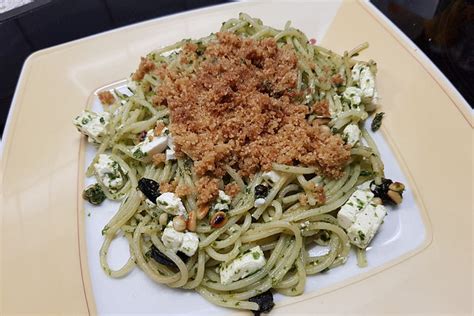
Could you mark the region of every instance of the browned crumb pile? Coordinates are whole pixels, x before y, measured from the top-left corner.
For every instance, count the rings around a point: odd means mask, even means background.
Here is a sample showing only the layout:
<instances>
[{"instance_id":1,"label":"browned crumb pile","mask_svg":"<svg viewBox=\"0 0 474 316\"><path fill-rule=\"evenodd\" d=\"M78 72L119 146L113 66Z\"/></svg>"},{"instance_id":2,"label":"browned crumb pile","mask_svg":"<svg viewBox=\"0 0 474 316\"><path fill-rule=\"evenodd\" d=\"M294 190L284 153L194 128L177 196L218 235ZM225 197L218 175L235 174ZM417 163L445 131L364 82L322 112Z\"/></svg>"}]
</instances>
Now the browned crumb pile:
<instances>
[{"instance_id":1,"label":"browned crumb pile","mask_svg":"<svg viewBox=\"0 0 474 316\"><path fill-rule=\"evenodd\" d=\"M144 59L136 75L142 77L144 72L152 70L160 77L162 83L157 90L156 104L167 104L171 112L171 124L170 128L178 154L184 153L193 159L196 173L203 179L197 185L201 203L212 200L217 193L210 189L218 186L212 179L221 177L226 173L223 168L226 164L234 167L244 176L249 176L260 170L270 171L273 162L292 165L299 163L308 166L316 166L325 174L332 177L337 177L341 175L343 167L350 157L349 151L340 137L332 135L326 127L318 126L318 123L310 124L305 118L310 109L296 101L297 57L291 47L278 48L275 41L271 38L258 41L250 39L243 39L231 33L217 33L217 41L209 44L203 55L204 59L196 68L195 73L189 74L168 69L164 66L153 68ZM183 65L194 62L200 53L196 44L186 44L180 58ZM313 111L327 116L327 104L321 103Z\"/></svg>"},{"instance_id":2,"label":"browned crumb pile","mask_svg":"<svg viewBox=\"0 0 474 316\"><path fill-rule=\"evenodd\" d=\"M113 94L109 91L103 91L98 93L99 101L100 99L101 104L106 105L110 105L114 103L115 102L115 98Z\"/></svg>"}]
</instances>

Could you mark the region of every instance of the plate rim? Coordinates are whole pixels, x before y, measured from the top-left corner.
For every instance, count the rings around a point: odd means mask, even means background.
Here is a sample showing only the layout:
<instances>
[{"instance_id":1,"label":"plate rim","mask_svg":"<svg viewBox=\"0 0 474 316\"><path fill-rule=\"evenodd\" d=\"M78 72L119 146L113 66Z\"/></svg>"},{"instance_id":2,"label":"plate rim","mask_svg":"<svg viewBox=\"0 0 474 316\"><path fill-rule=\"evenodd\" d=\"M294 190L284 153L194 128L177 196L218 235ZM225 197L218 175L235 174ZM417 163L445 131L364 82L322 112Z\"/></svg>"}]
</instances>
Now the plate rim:
<instances>
[{"instance_id":1,"label":"plate rim","mask_svg":"<svg viewBox=\"0 0 474 316\"><path fill-rule=\"evenodd\" d=\"M42 55L56 50L57 46L53 47L38 51L28 57L27 61L23 65L19 80L17 85L5 128L4 139L4 147L1 153L2 180L0 185L4 186L3 179L4 171L7 165L7 159L13 137L12 134L18 119L19 106L23 97L22 92L30 79L31 67ZM430 234L425 234L430 236L429 241L424 248L427 248L433 241L433 237L432 224L428 215L423 199L419 193L418 187L414 181L410 170L406 168L406 163L404 162L399 164L410 182L413 190L415 199L420 207L420 212L423 220L428 220L430 226L424 225L430 228ZM143 24L153 23L157 20L165 20L176 15L180 15L193 14L197 11L205 11L216 7L208 7L151 20L112 30L81 39L72 42L59 45L58 46L68 46L72 43L78 43L94 37L103 35L107 33L118 32L122 29L137 27ZM427 64L426 61L420 60L418 55L406 47L407 43L402 39L398 39L399 34L393 34L398 43L405 47L410 55L416 59L427 72L431 75L430 70L431 65ZM444 82L440 82L435 73L434 79L449 98L452 93L451 87L446 87ZM459 100L451 98L452 102L458 107L457 110L461 112L468 124L472 126L472 117L466 117L464 112L459 108ZM394 143L390 137L384 134L384 136L394 153L398 154L399 149L393 147ZM307 298L286 304L278 305L281 307L308 300L314 297L307 297ZM224 4L217 7L234 5L239 7L240 3ZM364 8L368 4L364 1L358 0L358 2ZM317 296L328 293L335 290L335 289L324 292L315 296ZM395 31L390 28L385 28L391 34ZM4 199L2 186L2 194L1 199ZM82 175L78 179L85 179ZM378 21L379 17L373 16ZM94 314L94 310L88 312ZM400 162L399 156L396 160ZM378 274L374 272L371 276ZM338 285L337 289L342 288ZM381 131L384 132L383 126ZM425 219L423 215L427 215ZM77 221L83 223L85 221ZM355 283L360 280L352 282ZM77 197L81 196L77 194Z\"/></svg>"}]
</instances>

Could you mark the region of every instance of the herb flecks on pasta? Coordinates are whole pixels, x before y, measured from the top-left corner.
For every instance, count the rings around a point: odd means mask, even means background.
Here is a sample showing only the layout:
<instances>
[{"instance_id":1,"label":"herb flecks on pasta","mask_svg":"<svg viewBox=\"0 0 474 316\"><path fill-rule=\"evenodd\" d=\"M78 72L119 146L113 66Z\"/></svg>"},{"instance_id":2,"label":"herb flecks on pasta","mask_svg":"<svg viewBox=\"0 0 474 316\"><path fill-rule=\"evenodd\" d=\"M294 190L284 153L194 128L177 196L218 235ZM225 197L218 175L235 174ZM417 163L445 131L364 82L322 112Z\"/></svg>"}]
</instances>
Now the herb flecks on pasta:
<instances>
[{"instance_id":1,"label":"herb flecks on pasta","mask_svg":"<svg viewBox=\"0 0 474 316\"><path fill-rule=\"evenodd\" d=\"M98 149L86 175L96 177L98 183L84 195L94 204L105 198L122 201L119 209L102 231L104 242L100 251L100 262L105 272L112 277L123 277L137 266L154 281L174 288L193 289L212 303L226 307L267 312L274 306L272 292L293 296L303 294L307 276L326 271L345 263L352 247L356 249L359 267L367 265L365 251L382 223L387 211L384 203L400 204L405 186L385 178L380 152L362 124L377 107L378 98L375 84L376 64L372 61L358 61L353 58L369 46L365 43L341 55L311 43L303 33L287 24L282 31L266 26L259 20L242 13L239 17L225 22L218 33L196 40L185 40L152 52L143 58L128 82L129 93L100 93L105 110L101 113L86 111L74 119L74 124ZM114 239L122 235L128 240L131 258L119 270L112 270L108 263L108 250ZM326 254L315 256L308 251L319 244L330 249Z\"/></svg>"}]
</instances>

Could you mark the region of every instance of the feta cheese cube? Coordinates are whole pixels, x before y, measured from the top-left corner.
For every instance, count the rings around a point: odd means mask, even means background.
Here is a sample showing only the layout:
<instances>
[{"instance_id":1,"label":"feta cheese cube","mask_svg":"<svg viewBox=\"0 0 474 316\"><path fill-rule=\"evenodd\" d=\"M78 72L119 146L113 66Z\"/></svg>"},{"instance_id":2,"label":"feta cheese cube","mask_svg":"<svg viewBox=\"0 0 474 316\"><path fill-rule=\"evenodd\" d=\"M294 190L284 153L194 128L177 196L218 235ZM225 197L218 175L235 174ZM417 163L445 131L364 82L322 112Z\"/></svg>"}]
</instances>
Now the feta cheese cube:
<instances>
[{"instance_id":1,"label":"feta cheese cube","mask_svg":"<svg viewBox=\"0 0 474 316\"><path fill-rule=\"evenodd\" d=\"M254 207L258 207L262 205L264 205L266 200L263 198L259 198L257 199L256 199L254 203Z\"/></svg>"},{"instance_id":2,"label":"feta cheese cube","mask_svg":"<svg viewBox=\"0 0 474 316\"><path fill-rule=\"evenodd\" d=\"M155 154L163 152L167 148L168 144L168 136L162 135L158 136L154 135L154 129L148 131L144 140L135 146L131 150L132 154L135 158L139 159L147 157L149 159Z\"/></svg>"},{"instance_id":3,"label":"feta cheese cube","mask_svg":"<svg viewBox=\"0 0 474 316\"><path fill-rule=\"evenodd\" d=\"M229 209L229 205L225 203L215 203L212 208L213 210L220 211L228 211Z\"/></svg>"},{"instance_id":4,"label":"feta cheese cube","mask_svg":"<svg viewBox=\"0 0 474 316\"><path fill-rule=\"evenodd\" d=\"M266 260L260 246L255 246L257 247L252 248L229 263L227 264L222 263L219 272L220 272L221 284L226 285L238 280L242 279L250 275L264 267L266 263Z\"/></svg>"},{"instance_id":5,"label":"feta cheese cube","mask_svg":"<svg viewBox=\"0 0 474 316\"><path fill-rule=\"evenodd\" d=\"M161 239L165 247L176 253L178 251L182 252L188 256L194 255L198 248L199 242L199 238L196 233L188 232L179 232L173 229L172 222L171 220L164 230Z\"/></svg>"},{"instance_id":6,"label":"feta cheese cube","mask_svg":"<svg viewBox=\"0 0 474 316\"><path fill-rule=\"evenodd\" d=\"M351 72L353 81L358 85L362 92L362 96L369 99L374 102L374 96L376 99L375 77L371 70L369 66L359 63L357 63L353 68Z\"/></svg>"},{"instance_id":7,"label":"feta cheese cube","mask_svg":"<svg viewBox=\"0 0 474 316\"><path fill-rule=\"evenodd\" d=\"M262 175L262 177L263 179L268 181L273 184L277 183L281 178L281 177L278 172L274 171L270 171L268 172L264 172Z\"/></svg>"},{"instance_id":8,"label":"feta cheese cube","mask_svg":"<svg viewBox=\"0 0 474 316\"><path fill-rule=\"evenodd\" d=\"M175 151L171 149L167 149L165 153L166 157L166 161L172 160L176 160L176 158Z\"/></svg>"},{"instance_id":9,"label":"feta cheese cube","mask_svg":"<svg viewBox=\"0 0 474 316\"><path fill-rule=\"evenodd\" d=\"M179 248L178 250L190 257L191 256L197 251L199 243L199 239L197 235L197 234L190 232L185 232L183 238L182 243Z\"/></svg>"},{"instance_id":10,"label":"feta cheese cube","mask_svg":"<svg viewBox=\"0 0 474 316\"><path fill-rule=\"evenodd\" d=\"M363 249L366 248L373 238L383 221L383 220L387 213L385 207L381 205L370 204L365 207L363 211L358 214L355 222L351 225L347 231L351 243L358 247Z\"/></svg>"},{"instance_id":11,"label":"feta cheese cube","mask_svg":"<svg viewBox=\"0 0 474 316\"><path fill-rule=\"evenodd\" d=\"M358 142L360 138L361 132L357 124L355 124L351 123L346 126L343 131L343 139L346 140L347 145L348 143L351 147L353 146Z\"/></svg>"},{"instance_id":12,"label":"feta cheese cube","mask_svg":"<svg viewBox=\"0 0 474 316\"><path fill-rule=\"evenodd\" d=\"M370 191L366 190L356 190L351 196L346 203L342 206L337 215L337 219L340 226L347 230L356 220L357 215L366 207L373 198L374 194Z\"/></svg>"},{"instance_id":13,"label":"feta cheese cube","mask_svg":"<svg viewBox=\"0 0 474 316\"><path fill-rule=\"evenodd\" d=\"M106 112L100 113L96 113L88 110L84 110L80 115L73 119L73 123L81 133L88 137L88 142L99 144L107 133L107 129L110 119L110 114Z\"/></svg>"},{"instance_id":14,"label":"feta cheese cube","mask_svg":"<svg viewBox=\"0 0 474 316\"><path fill-rule=\"evenodd\" d=\"M371 98L373 98L375 94L376 90L375 89L375 79L369 67L363 67L363 68L360 73L360 78L359 85L363 93L364 97Z\"/></svg>"},{"instance_id":15,"label":"feta cheese cube","mask_svg":"<svg viewBox=\"0 0 474 316\"><path fill-rule=\"evenodd\" d=\"M115 161L111 159L110 155L104 154L100 154L98 161L94 165L95 174L100 182L112 192L115 192L122 188L125 183L123 172L119 164Z\"/></svg>"},{"instance_id":16,"label":"feta cheese cube","mask_svg":"<svg viewBox=\"0 0 474 316\"><path fill-rule=\"evenodd\" d=\"M173 215L183 215L187 213L185 208L180 198L173 193L171 192L166 192L158 196L156 200L156 205L160 208L164 210L166 212Z\"/></svg>"},{"instance_id":17,"label":"feta cheese cube","mask_svg":"<svg viewBox=\"0 0 474 316\"><path fill-rule=\"evenodd\" d=\"M173 252L177 252L180 247L183 243L184 233L174 230L173 226L171 221L165 229L164 230L161 239L165 247L173 251Z\"/></svg>"},{"instance_id":18,"label":"feta cheese cube","mask_svg":"<svg viewBox=\"0 0 474 316\"><path fill-rule=\"evenodd\" d=\"M363 94L362 90L356 87L347 87L343 93L342 96L345 101L349 102L350 106L353 107L357 107L361 103Z\"/></svg>"}]
</instances>

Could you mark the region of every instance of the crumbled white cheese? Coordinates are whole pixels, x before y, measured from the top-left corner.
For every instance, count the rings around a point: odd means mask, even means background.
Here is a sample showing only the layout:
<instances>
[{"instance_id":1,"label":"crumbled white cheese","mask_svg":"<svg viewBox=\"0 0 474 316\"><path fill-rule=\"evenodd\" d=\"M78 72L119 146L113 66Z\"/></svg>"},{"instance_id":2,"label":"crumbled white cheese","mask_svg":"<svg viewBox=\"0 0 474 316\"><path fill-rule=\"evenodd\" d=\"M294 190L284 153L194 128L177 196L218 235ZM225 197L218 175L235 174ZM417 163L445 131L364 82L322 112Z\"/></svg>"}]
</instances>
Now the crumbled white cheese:
<instances>
[{"instance_id":1,"label":"crumbled white cheese","mask_svg":"<svg viewBox=\"0 0 474 316\"><path fill-rule=\"evenodd\" d=\"M347 125L344 129L342 133L343 135L343 139L346 140L347 145L348 143L351 147L353 146L358 142L360 138L361 132L357 124L352 123Z\"/></svg>"},{"instance_id":2,"label":"crumbled white cheese","mask_svg":"<svg viewBox=\"0 0 474 316\"><path fill-rule=\"evenodd\" d=\"M188 256L192 256L197 251L199 243L199 238L196 233L188 232L179 232L175 230L172 225L172 221L171 220L164 230L161 239L165 247L176 253L178 251L182 252Z\"/></svg>"},{"instance_id":3,"label":"crumbled white cheese","mask_svg":"<svg viewBox=\"0 0 474 316\"><path fill-rule=\"evenodd\" d=\"M307 228L310 223L309 221L306 221L300 224L301 229L303 229Z\"/></svg>"},{"instance_id":4,"label":"crumbled white cheese","mask_svg":"<svg viewBox=\"0 0 474 316\"><path fill-rule=\"evenodd\" d=\"M357 83L359 87L362 91L364 97L369 98L373 98L376 92L375 87L375 78L369 66L359 63L357 63L352 70L352 78L355 83Z\"/></svg>"},{"instance_id":5,"label":"crumbled white cheese","mask_svg":"<svg viewBox=\"0 0 474 316\"><path fill-rule=\"evenodd\" d=\"M107 129L110 119L110 114L107 112L97 113L90 111L84 110L80 115L73 119L73 123L81 133L88 137L89 142L98 144L101 143L102 139L107 133Z\"/></svg>"},{"instance_id":6,"label":"crumbled white cheese","mask_svg":"<svg viewBox=\"0 0 474 316\"><path fill-rule=\"evenodd\" d=\"M155 154L163 152L167 148L168 142L168 136L162 135L156 136L154 133L154 129L150 129L147 133L144 140L135 146L131 150L132 154L135 158L139 159L147 157L150 158Z\"/></svg>"},{"instance_id":7,"label":"crumbled white cheese","mask_svg":"<svg viewBox=\"0 0 474 316\"><path fill-rule=\"evenodd\" d=\"M183 237L183 241L181 245L178 250L184 253L189 257L193 255L196 251L198 249L199 241L197 234L190 232L186 232Z\"/></svg>"},{"instance_id":8,"label":"crumbled white cheese","mask_svg":"<svg viewBox=\"0 0 474 316\"><path fill-rule=\"evenodd\" d=\"M352 77L354 84L360 88L362 97L365 99L366 106L366 110L371 111L375 109L375 105L378 100L378 95L375 86L375 76L370 69L370 67L364 64L358 63L353 67L352 72Z\"/></svg>"},{"instance_id":9,"label":"crumbled white cheese","mask_svg":"<svg viewBox=\"0 0 474 316\"><path fill-rule=\"evenodd\" d=\"M156 205L160 208L164 210L166 212L173 215L182 215L187 213L185 208L180 198L173 193L171 192L166 192L158 196L156 200Z\"/></svg>"},{"instance_id":10,"label":"crumbled white cheese","mask_svg":"<svg viewBox=\"0 0 474 316\"><path fill-rule=\"evenodd\" d=\"M124 180L123 172L120 166L116 161L112 160L110 156L106 154L100 154L98 161L94 165L95 174L105 187L106 187L112 192L118 191L119 189L123 187L125 181Z\"/></svg>"},{"instance_id":11,"label":"crumbled white cheese","mask_svg":"<svg viewBox=\"0 0 474 316\"><path fill-rule=\"evenodd\" d=\"M362 96L363 94L362 90L356 87L347 87L343 93L342 96L345 101L349 102L350 106L353 107L358 107L362 100Z\"/></svg>"},{"instance_id":12,"label":"crumbled white cheese","mask_svg":"<svg viewBox=\"0 0 474 316\"><path fill-rule=\"evenodd\" d=\"M170 55L176 54L180 52L181 52L182 48L180 47L178 48L164 52L160 54L160 56L167 57L172 56Z\"/></svg>"},{"instance_id":13,"label":"crumbled white cheese","mask_svg":"<svg viewBox=\"0 0 474 316\"><path fill-rule=\"evenodd\" d=\"M265 172L262 174L262 178L274 184L278 182L281 178L281 177L278 172L274 171L268 171L270 172Z\"/></svg>"},{"instance_id":14,"label":"crumbled white cheese","mask_svg":"<svg viewBox=\"0 0 474 316\"><path fill-rule=\"evenodd\" d=\"M222 190L219 190L218 193L218 200L219 200L224 203L230 203L232 198L228 195Z\"/></svg>"},{"instance_id":15,"label":"crumbled white cheese","mask_svg":"<svg viewBox=\"0 0 474 316\"><path fill-rule=\"evenodd\" d=\"M264 267L266 263L266 258L265 260L264 254L260 246L255 246L257 247L252 248L229 263L227 264L222 263L219 271L220 273L221 284L226 285L238 280L242 279L250 275Z\"/></svg>"},{"instance_id":16,"label":"crumbled white cheese","mask_svg":"<svg viewBox=\"0 0 474 316\"><path fill-rule=\"evenodd\" d=\"M385 207L382 205L376 205L371 203L364 208L363 211L358 214L355 222L351 225L347 231L351 243L358 247L363 249L366 248L375 235L387 213Z\"/></svg>"},{"instance_id":17,"label":"crumbled white cheese","mask_svg":"<svg viewBox=\"0 0 474 316\"><path fill-rule=\"evenodd\" d=\"M224 211L229 210L229 205L224 203L215 203L213 206L213 210L220 211Z\"/></svg>"},{"instance_id":18,"label":"crumbled white cheese","mask_svg":"<svg viewBox=\"0 0 474 316\"><path fill-rule=\"evenodd\" d=\"M216 203L212 206L213 210L220 211L229 210L231 201L232 198L223 191L221 190L219 190L217 200L216 198Z\"/></svg>"},{"instance_id":19,"label":"crumbled white cheese","mask_svg":"<svg viewBox=\"0 0 474 316\"><path fill-rule=\"evenodd\" d=\"M357 215L367 206L374 196L372 192L365 190L356 190L350 197L346 203L342 206L337 215L337 219L340 226L347 230L356 220Z\"/></svg>"},{"instance_id":20,"label":"crumbled white cheese","mask_svg":"<svg viewBox=\"0 0 474 316\"><path fill-rule=\"evenodd\" d=\"M173 226L171 221L165 229L164 230L161 239L165 247L173 251L173 252L177 252L183 241L184 233L174 230Z\"/></svg>"},{"instance_id":21,"label":"crumbled white cheese","mask_svg":"<svg viewBox=\"0 0 474 316\"><path fill-rule=\"evenodd\" d=\"M165 153L166 157L166 161L172 160L176 160L176 158L175 151L171 149L167 149Z\"/></svg>"},{"instance_id":22,"label":"crumbled white cheese","mask_svg":"<svg viewBox=\"0 0 474 316\"><path fill-rule=\"evenodd\" d=\"M258 207L265 204L266 201L265 198L260 198L256 199L254 203L254 207Z\"/></svg>"}]
</instances>

